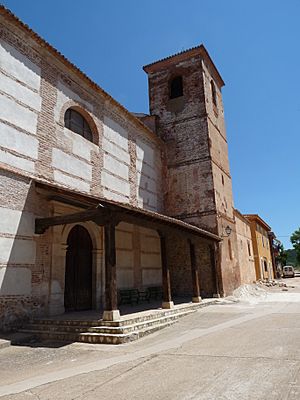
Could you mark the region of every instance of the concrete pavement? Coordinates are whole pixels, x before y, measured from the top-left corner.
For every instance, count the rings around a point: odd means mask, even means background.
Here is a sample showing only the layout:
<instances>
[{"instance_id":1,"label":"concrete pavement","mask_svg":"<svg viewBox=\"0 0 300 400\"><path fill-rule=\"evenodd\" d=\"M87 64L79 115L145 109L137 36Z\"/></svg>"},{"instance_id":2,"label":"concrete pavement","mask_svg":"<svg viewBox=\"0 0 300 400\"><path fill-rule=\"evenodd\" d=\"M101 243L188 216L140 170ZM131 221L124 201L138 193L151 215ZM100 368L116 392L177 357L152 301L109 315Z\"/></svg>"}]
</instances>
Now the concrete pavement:
<instances>
[{"instance_id":1,"label":"concrete pavement","mask_svg":"<svg viewBox=\"0 0 300 400\"><path fill-rule=\"evenodd\" d=\"M94 399L98 398L113 399L219 399L223 400L240 399L287 399L292 400L300 398L300 278L283 280L290 286L287 292L278 287L267 290L271 293L266 297L258 297L251 301L231 299L221 301L219 305L211 306L181 320L175 325L138 341L120 346L74 344L60 347L54 344L42 345L35 347L11 347L0 350L0 400L47 399Z\"/></svg>"}]
</instances>

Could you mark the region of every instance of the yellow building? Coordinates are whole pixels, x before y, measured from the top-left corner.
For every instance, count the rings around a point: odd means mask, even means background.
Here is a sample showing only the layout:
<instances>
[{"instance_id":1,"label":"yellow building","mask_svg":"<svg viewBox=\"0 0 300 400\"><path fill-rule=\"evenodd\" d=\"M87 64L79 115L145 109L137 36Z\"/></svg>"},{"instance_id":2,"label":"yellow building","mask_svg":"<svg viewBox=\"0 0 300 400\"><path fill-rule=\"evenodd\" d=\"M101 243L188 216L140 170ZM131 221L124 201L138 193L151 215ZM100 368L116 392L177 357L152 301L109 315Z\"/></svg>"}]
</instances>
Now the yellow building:
<instances>
[{"instance_id":1,"label":"yellow building","mask_svg":"<svg viewBox=\"0 0 300 400\"><path fill-rule=\"evenodd\" d=\"M253 246L255 265L256 275L256 279L274 279L274 271L269 235L271 232L271 228L259 215L255 214L248 214L243 216L250 222L251 235Z\"/></svg>"}]
</instances>

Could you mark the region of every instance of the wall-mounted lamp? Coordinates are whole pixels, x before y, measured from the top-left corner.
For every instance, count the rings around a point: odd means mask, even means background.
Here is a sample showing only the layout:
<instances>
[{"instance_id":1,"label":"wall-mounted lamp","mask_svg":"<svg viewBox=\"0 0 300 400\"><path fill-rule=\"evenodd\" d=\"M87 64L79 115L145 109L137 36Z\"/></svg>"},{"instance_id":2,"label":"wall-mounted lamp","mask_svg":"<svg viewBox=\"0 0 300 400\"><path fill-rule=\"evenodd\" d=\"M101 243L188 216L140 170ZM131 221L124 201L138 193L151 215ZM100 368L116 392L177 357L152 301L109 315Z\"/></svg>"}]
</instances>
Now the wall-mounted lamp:
<instances>
[{"instance_id":1,"label":"wall-mounted lamp","mask_svg":"<svg viewBox=\"0 0 300 400\"><path fill-rule=\"evenodd\" d=\"M223 235L221 236L224 237L229 237L232 231L232 228L228 225L227 225L224 231L225 231Z\"/></svg>"}]
</instances>

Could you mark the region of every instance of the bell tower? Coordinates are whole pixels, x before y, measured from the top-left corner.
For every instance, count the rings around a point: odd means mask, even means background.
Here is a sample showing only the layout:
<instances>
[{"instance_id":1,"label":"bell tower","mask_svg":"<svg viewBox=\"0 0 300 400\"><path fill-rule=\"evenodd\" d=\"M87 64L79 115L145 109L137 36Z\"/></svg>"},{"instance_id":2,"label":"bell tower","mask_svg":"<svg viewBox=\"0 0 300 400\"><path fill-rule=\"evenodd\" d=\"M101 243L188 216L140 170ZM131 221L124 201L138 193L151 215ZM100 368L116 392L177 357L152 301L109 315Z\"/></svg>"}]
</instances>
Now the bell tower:
<instances>
[{"instance_id":1,"label":"bell tower","mask_svg":"<svg viewBox=\"0 0 300 400\"><path fill-rule=\"evenodd\" d=\"M224 113L221 90L224 85L223 80L204 46L200 45L148 65L143 68L148 75L150 114L157 117L157 133L165 141L166 171L166 177L164 199L165 213L169 215L208 230L223 237L221 248L221 275L223 294L229 294L240 282L239 271L237 260L237 244L233 208L232 185L229 166L227 141L224 120ZM225 230L228 225L231 229L231 235L226 237Z\"/></svg>"}]
</instances>

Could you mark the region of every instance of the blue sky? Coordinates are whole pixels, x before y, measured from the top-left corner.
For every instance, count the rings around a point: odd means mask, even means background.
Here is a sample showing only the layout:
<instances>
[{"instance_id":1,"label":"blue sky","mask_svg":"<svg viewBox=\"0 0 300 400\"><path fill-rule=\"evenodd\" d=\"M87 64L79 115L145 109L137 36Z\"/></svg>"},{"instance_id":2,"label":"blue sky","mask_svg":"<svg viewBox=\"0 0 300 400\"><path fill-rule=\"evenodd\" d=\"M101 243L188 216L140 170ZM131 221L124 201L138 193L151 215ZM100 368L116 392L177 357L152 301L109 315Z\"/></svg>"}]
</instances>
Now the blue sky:
<instances>
[{"instance_id":1,"label":"blue sky","mask_svg":"<svg viewBox=\"0 0 300 400\"><path fill-rule=\"evenodd\" d=\"M299 132L300 102L300 53L299 49L300 29L300 1L296 0L225 0L212 1L196 0L108 0L50 0L39 1L31 0L4 0L3 4L61 52L108 92L131 111L148 112L147 79L141 66L182 50L204 43L226 83L223 92L235 207L244 213L257 213L270 224L278 237L287 248L291 247L289 235L300 226L300 209L299 205L300 191L300 136Z\"/></svg>"}]
</instances>

